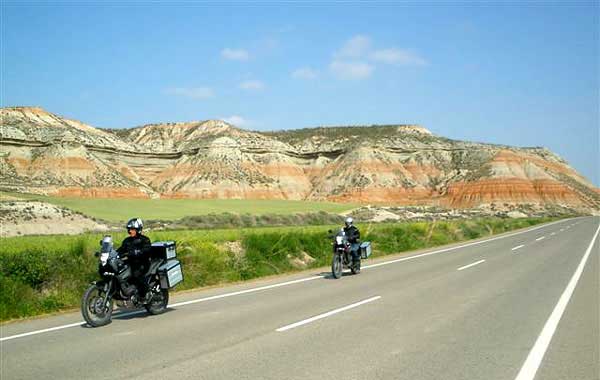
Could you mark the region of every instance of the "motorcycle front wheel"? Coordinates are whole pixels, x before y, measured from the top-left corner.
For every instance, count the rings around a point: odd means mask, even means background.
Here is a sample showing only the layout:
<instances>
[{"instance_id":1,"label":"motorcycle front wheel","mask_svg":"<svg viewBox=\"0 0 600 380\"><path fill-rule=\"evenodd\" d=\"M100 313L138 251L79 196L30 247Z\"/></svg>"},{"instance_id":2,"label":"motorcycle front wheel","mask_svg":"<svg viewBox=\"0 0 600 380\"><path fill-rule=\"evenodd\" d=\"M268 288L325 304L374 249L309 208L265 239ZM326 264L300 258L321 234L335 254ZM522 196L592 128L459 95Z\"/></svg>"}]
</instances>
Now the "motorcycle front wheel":
<instances>
[{"instance_id":1,"label":"motorcycle front wheel","mask_svg":"<svg viewBox=\"0 0 600 380\"><path fill-rule=\"evenodd\" d=\"M162 314L166 309L168 304L169 298L169 294L168 289L159 289L157 290L151 290L153 294L152 298L148 304L144 305L149 314L154 315Z\"/></svg>"},{"instance_id":2,"label":"motorcycle front wheel","mask_svg":"<svg viewBox=\"0 0 600 380\"><path fill-rule=\"evenodd\" d=\"M104 305L105 291L92 284L85 292L82 298L81 309L82 314L86 322L93 327L99 327L111 323L113 307L113 301L110 297Z\"/></svg>"},{"instance_id":3,"label":"motorcycle front wheel","mask_svg":"<svg viewBox=\"0 0 600 380\"><path fill-rule=\"evenodd\" d=\"M338 254L334 254L333 256L332 263L332 274L335 279L339 279L342 275L343 266L342 261L342 256Z\"/></svg>"}]
</instances>

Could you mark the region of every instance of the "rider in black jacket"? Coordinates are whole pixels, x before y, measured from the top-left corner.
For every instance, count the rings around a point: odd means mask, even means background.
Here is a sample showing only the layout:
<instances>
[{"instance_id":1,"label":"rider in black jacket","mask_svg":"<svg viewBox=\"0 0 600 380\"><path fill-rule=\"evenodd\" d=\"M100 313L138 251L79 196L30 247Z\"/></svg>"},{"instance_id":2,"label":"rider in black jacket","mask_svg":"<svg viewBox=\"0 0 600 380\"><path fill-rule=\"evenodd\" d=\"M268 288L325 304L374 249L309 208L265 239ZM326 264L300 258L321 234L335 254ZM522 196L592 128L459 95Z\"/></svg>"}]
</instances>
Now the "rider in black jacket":
<instances>
[{"instance_id":1,"label":"rider in black jacket","mask_svg":"<svg viewBox=\"0 0 600 380\"><path fill-rule=\"evenodd\" d=\"M132 270L132 282L136 284L141 296L144 296L147 290L146 284L144 280L144 276L149 267L151 247L151 240L146 236L142 234L143 224L142 220L138 218L134 218L129 220L126 226L129 236L125 238L122 244L117 250L120 255L127 258L127 262Z\"/></svg>"},{"instance_id":2,"label":"rider in black jacket","mask_svg":"<svg viewBox=\"0 0 600 380\"><path fill-rule=\"evenodd\" d=\"M353 264L356 268L360 261L360 252L359 254L360 246L360 232L358 228L353 225L353 217L347 217L345 223L344 232L351 246L350 248L353 260Z\"/></svg>"}]
</instances>

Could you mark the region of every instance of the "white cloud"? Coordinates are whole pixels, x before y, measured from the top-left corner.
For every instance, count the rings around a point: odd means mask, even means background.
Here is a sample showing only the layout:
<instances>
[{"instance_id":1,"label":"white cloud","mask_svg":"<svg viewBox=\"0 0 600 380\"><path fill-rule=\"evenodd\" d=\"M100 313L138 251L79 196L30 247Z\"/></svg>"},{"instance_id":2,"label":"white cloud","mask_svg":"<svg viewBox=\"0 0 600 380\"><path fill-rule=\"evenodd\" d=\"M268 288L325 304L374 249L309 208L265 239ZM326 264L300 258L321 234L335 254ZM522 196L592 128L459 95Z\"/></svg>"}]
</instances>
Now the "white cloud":
<instances>
[{"instance_id":1,"label":"white cloud","mask_svg":"<svg viewBox=\"0 0 600 380\"><path fill-rule=\"evenodd\" d=\"M369 37L362 35L356 35L350 39L345 42L341 49L340 49L334 53L334 57L339 58L359 58L365 55L368 51L370 49L371 41Z\"/></svg>"},{"instance_id":2,"label":"white cloud","mask_svg":"<svg viewBox=\"0 0 600 380\"><path fill-rule=\"evenodd\" d=\"M206 99L214 97L214 93L212 89L208 87L197 87L191 88L177 87L175 88L169 88L165 90L167 94L186 97L199 100Z\"/></svg>"},{"instance_id":3,"label":"white cloud","mask_svg":"<svg viewBox=\"0 0 600 380\"><path fill-rule=\"evenodd\" d=\"M296 79L304 79L311 80L317 78L319 72L308 67L304 67L296 70L292 72L292 77Z\"/></svg>"},{"instance_id":4,"label":"white cloud","mask_svg":"<svg viewBox=\"0 0 600 380\"><path fill-rule=\"evenodd\" d=\"M428 64L428 62L417 54L409 50L394 48L390 48L374 51L370 56L370 58L375 61L390 64L408 65L415 66L423 66Z\"/></svg>"},{"instance_id":5,"label":"white cloud","mask_svg":"<svg viewBox=\"0 0 600 380\"><path fill-rule=\"evenodd\" d=\"M249 52L243 49L234 49L226 48L221 51L221 56L226 59L232 60L243 61L247 61L249 58Z\"/></svg>"},{"instance_id":6,"label":"white cloud","mask_svg":"<svg viewBox=\"0 0 600 380\"><path fill-rule=\"evenodd\" d=\"M242 82L239 86L240 88L246 90L261 90L265 88L265 84L262 81L258 80L249 80Z\"/></svg>"},{"instance_id":7,"label":"white cloud","mask_svg":"<svg viewBox=\"0 0 600 380\"><path fill-rule=\"evenodd\" d=\"M349 80L364 79L370 77L375 67L367 63L361 62L355 62L339 61L335 60L329 64L329 68L333 75L339 79L351 79Z\"/></svg>"},{"instance_id":8,"label":"white cloud","mask_svg":"<svg viewBox=\"0 0 600 380\"><path fill-rule=\"evenodd\" d=\"M238 127L248 127L252 125L252 123L248 120L241 116L237 115L233 115L231 116L222 118L222 120L228 123Z\"/></svg>"}]
</instances>

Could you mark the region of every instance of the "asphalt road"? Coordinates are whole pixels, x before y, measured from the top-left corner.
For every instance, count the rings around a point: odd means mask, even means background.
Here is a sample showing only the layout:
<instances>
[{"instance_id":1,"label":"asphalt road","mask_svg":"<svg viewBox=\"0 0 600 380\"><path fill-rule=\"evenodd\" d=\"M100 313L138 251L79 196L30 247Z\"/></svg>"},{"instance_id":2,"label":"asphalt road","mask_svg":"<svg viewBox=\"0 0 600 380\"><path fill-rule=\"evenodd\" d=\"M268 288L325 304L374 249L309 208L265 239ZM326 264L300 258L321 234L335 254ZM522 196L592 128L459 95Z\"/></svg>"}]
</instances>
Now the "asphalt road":
<instances>
[{"instance_id":1,"label":"asphalt road","mask_svg":"<svg viewBox=\"0 0 600 380\"><path fill-rule=\"evenodd\" d=\"M80 325L81 315L72 314L1 326L1 379L128 379L145 378L168 379L458 379L534 379L600 380L600 349L599 218L578 218L468 243L364 262L362 274L334 280L322 270L240 285L189 293L175 297L170 312L152 318L142 313L114 317L113 324L95 329Z\"/></svg>"}]
</instances>

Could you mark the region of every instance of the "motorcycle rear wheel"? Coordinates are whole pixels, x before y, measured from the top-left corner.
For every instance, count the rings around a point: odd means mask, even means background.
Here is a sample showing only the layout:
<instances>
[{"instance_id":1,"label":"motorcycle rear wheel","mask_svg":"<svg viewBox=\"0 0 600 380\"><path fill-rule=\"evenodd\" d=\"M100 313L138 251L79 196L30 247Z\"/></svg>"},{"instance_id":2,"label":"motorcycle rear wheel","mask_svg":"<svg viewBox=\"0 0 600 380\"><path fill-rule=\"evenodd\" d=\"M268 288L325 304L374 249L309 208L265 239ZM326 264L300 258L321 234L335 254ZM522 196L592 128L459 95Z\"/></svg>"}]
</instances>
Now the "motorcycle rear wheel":
<instances>
[{"instance_id":1,"label":"motorcycle rear wheel","mask_svg":"<svg viewBox=\"0 0 600 380\"><path fill-rule=\"evenodd\" d=\"M163 313L166 311L169 299L169 294L168 289L160 289L158 293L152 290L153 294L152 298L149 303L144 306L149 314L154 315L158 315Z\"/></svg>"},{"instance_id":2,"label":"motorcycle rear wheel","mask_svg":"<svg viewBox=\"0 0 600 380\"><path fill-rule=\"evenodd\" d=\"M335 279L339 279L342 275L343 268L342 259L341 255L334 254L332 261L332 274Z\"/></svg>"},{"instance_id":3,"label":"motorcycle rear wheel","mask_svg":"<svg viewBox=\"0 0 600 380\"><path fill-rule=\"evenodd\" d=\"M104 291L95 285L91 285L85 292L82 298L81 309L82 314L86 322L92 327L100 327L109 324L112 320L113 302L112 298L109 298L106 305L103 305L105 295Z\"/></svg>"}]
</instances>

